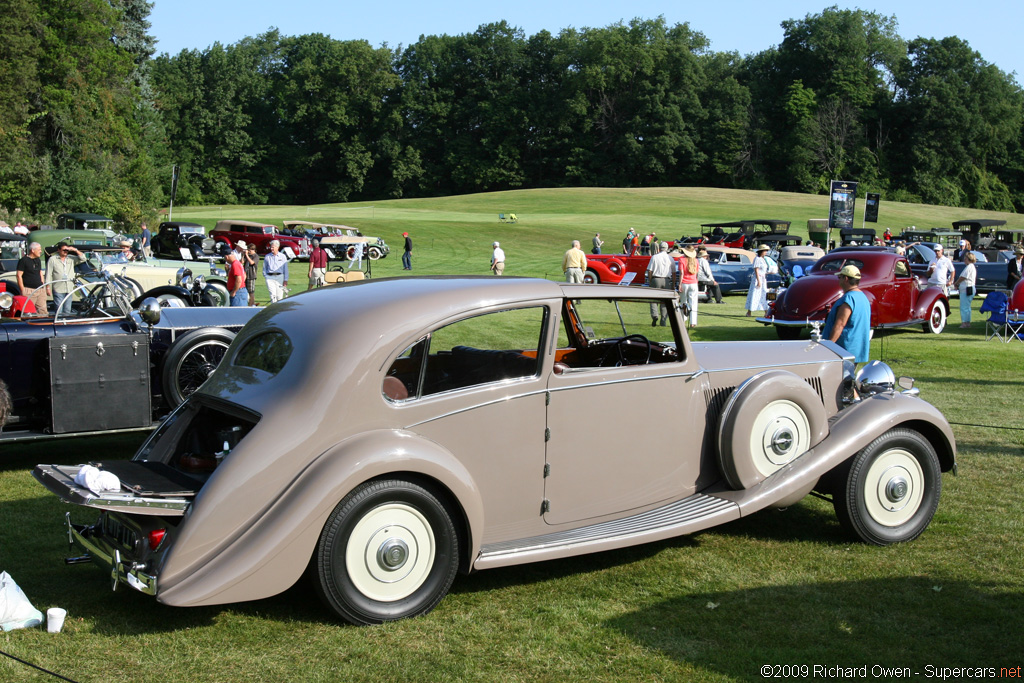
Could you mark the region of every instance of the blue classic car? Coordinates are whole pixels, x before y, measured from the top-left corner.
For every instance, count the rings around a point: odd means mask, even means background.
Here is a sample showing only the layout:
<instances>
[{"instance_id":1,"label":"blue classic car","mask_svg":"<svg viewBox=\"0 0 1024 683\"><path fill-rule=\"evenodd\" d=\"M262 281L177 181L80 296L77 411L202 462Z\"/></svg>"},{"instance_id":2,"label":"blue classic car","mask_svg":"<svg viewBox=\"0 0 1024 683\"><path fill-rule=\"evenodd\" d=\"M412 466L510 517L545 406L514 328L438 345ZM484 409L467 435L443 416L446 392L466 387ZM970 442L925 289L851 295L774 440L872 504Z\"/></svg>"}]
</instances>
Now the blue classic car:
<instances>
[{"instance_id":1,"label":"blue classic car","mask_svg":"<svg viewBox=\"0 0 1024 683\"><path fill-rule=\"evenodd\" d=\"M976 266L977 275L976 282L977 291L983 293L1006 289L1007 269L1007 262L1013 259L1013 252L1009 250L988 251L993 258L989 259L985 252L974 250L972 252L977 259ZM918 243L907 247L907 258L915 275L927 279L928 275L927 271L928 265L935 257L935 243ZM963 261L954 261L955 274L954 280L958 277L966 265ZM949 294L955 294L957 290L951 289ZM954 257L951 252L947 256Z\"/></svg>"},{"instance_id":2,"label":"blue classic car","mask_svg":"<svg viewBox=\"0 0 1024 683\"><path fill-rule=\"evenodd\" d=\"M12 400L12 412L0 437L0 442L114 432L152 428L157 420L195 391L218 365L234 335L260 308L162 308L152 299L138 311L131 308L131 292L111 275L100 281L79 281L71 314L21 314L11 291L0 292L0 378L7 384Z\"/></svg>"}]
</instances>

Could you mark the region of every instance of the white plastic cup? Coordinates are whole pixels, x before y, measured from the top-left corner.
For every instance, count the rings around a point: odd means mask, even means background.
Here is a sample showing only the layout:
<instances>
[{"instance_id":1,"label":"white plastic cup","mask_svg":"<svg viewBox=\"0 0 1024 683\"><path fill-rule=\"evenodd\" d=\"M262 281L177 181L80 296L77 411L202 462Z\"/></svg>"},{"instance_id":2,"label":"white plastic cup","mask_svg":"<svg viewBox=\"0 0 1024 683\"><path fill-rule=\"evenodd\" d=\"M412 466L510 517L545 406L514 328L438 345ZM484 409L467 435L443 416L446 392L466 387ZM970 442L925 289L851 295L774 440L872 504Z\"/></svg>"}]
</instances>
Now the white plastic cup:
<instances>
[{"instance_id":1,"label":"white plastic cup","mask_svg":"<svg viewBox=\"0 0 1024 683\"><path fill-rule=\"evenodd\" d=\"M67 613L65 609L55 607L47 609L47 631L51 633L59 633L62 629L65 619Z\"/></svg>"}]
</instances>

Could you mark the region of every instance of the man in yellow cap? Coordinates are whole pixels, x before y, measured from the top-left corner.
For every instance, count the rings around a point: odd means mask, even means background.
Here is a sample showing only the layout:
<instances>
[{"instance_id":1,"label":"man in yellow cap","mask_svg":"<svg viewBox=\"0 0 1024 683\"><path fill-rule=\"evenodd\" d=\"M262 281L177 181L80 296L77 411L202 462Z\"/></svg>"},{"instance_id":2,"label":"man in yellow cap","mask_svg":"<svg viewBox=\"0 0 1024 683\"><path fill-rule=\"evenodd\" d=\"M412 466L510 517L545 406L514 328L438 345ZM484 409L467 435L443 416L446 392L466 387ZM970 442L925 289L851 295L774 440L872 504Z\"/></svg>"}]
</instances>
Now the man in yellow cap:
<instances>
[{"instance_id":1,"label":"man in yellow cap","mask_svg":"<svg viewBox=\"0 0 1024 683\"><path fill-rule=\"evenodd\" d=\"M847 264L839 271L838 276L843 293L837 302L833 305L825 322L824 332L829 340L836 343L844 349L854 355L855 362L860 363L869 361L870 333L870 304L866 296L859 288L862 273L856 266Z\"/></svg>"}]
</instances>

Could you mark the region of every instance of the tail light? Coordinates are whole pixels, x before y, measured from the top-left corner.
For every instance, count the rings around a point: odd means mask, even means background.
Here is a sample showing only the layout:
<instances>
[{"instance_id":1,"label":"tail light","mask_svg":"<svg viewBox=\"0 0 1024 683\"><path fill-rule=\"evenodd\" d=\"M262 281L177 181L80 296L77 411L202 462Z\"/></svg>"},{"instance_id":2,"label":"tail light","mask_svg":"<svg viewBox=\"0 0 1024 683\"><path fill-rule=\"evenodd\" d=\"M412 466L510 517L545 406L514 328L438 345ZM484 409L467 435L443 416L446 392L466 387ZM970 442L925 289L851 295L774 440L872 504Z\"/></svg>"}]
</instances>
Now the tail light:
<instances>
[{"instance_id":1,"label":"tail light","mask_svg":"<svg viewBox=\"0 0 1024 683\"><path fill-rule=\"evenodd\" d=\"M151 531L147 535L147 539L150 549L154 551L158 549L162 543L166 535L166 529L156 529Z\"/></svg>"}]
</instances>

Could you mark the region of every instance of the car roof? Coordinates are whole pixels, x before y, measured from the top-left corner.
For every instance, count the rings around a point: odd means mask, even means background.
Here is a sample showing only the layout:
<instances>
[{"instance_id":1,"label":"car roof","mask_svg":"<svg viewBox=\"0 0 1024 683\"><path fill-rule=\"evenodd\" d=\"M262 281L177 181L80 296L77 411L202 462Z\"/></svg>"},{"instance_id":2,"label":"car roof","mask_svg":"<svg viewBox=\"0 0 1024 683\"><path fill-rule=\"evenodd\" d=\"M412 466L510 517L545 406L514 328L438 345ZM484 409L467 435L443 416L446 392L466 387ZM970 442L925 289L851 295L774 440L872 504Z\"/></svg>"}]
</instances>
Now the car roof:
<instances>
[{"instance_id":1,"label":"car roof","mask_svg":"<svg viewBox=\"0 0 1024 683\"><path fill-rule=\"evenodd\" d=\"M306 377L316 376L318 382L331 382L335 376L357 375L370 381L374 373L382 372L389 358L420 340L427 331L473 313L572 298L656 299L673 300L677 294L673 290L607 285L569 284L534 278L479 276L422 276L365 280L301 292L263 309L238 335L231 349L241 350L252 337L283 330L293 347L284 369L272 381L292 390ZM261 412L271 407L280 397L258 382L240 381L240 375L232 369L230 378L217 371L199 393L219 396Z\"/></svg>"},{"instance_id":2,"label":"car roof","mask_svg":"<svg viewBox=\"0 0 1024 683\"><path fill-rule=\"evenodd\" d=\"M180 221L166 221L159 224L158 228L169 227L205 227L202 225L194 222Z\"/></svg>"},{"instance_id":3,"label":"car roof","mask_svg":"<svg viewBox=\"0 0 1024 683\"><path fill-rule=\"evenodd\" d=\"M965 220L955 221L952 224L955 229L960 229L965 227L972 228L992 227L1005 225L1007 221L1000 219L963 219Z\"/></svg>"},{"instance_id":4,"label":"car roof","mask_svg":"<svg viewBox=\"0 0 1024 683\"><path fill-rule=\"evenodd\" d=\"M704 248L711 254L712 252L720 254L722 253L729 254L740 254L747 255L752 261L756 256L756 252L742 248L721 246L712 244L693 244L695 245L689 245L696 249Z\"/></svg>"},{"instance_id":5,"label":"car roof","mask_svg":"<svg viewBox=\"0 0 1024 683\"><path fill-rule=\"evenodd\" d=\"M315 228L333 228L349 230L356 229L346 225L336 224L329 224L313 222L305 220L285 220L282 224L286 227L298 225L303 225Z\"/></svg>"},{"instance_id":6,"label":"car roof","mask_svg":"<svg viewBox=\"0 0 1024 683\"><path fill-rule=\"evenodd\" d=\"M275 225L266 223L231 219L224 219L217 222L213 230L227 230L232 226L259 227L276 227Z\"/></svg>"},{"instance_id":7,"label":"car roof","mask_svg":"<svg viewBox=\"0 0 1024 683\"><path fill-rule=\"evenodd\" d=\"M76 221L92 221L113 222L113 219L107 217L102 215L90 213L65 213L58 215L58 219L63 218L69 218Z\"/></svg>"}]
</instances>

